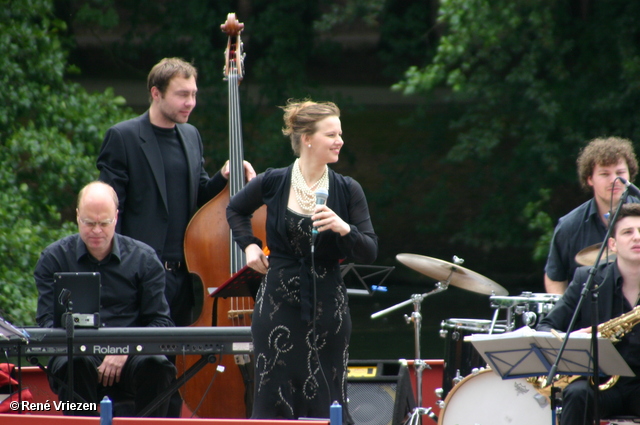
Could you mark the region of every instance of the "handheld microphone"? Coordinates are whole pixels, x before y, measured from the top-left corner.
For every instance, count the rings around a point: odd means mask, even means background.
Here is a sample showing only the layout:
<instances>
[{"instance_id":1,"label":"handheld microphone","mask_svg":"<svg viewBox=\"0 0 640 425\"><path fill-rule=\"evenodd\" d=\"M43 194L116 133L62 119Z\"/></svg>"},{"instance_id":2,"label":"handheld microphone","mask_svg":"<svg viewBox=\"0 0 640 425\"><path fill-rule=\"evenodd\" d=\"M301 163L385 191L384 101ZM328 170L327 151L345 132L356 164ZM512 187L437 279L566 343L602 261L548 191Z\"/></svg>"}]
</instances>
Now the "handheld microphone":
<instances>
[{"instance_id":1,"label":"handheld microphone","mask_svg":"<svg viewBox=\"0 0 640 425\"><path fill-rule=\"evenodd\" d=\"M328 190L323 188L318 188L315 193L316 195L316 205L324 205L327 203L328 195ZM318 231L315 225L312 229L312 235L314 241L316 239L315 238L319 232Z\"/></svg>"},{"instance_id":2,"label":"handheld microphone","mask_svg":"<svg viewBox=\"0 0 640 425\"><path fill-rule=\"evenodd\" d=\"M640 189L632 183L621 177L618 177L624 186L628 189L629 193L635 196L640 198Z\"/></svg>"}]
</instances>

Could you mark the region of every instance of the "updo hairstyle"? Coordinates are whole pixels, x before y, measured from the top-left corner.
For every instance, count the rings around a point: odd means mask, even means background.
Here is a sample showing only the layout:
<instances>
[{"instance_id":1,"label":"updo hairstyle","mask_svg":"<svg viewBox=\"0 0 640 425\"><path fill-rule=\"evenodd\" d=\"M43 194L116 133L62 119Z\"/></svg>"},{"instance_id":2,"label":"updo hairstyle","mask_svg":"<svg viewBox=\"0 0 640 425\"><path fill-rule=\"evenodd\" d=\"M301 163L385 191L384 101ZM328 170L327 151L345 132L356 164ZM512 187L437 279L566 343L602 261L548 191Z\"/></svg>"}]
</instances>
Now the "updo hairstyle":
<instances>
[{"instance_id":1,"label":"updo hairstyle","mask_svg":"<svg viewBox=\"0 0 640 425\"><path fill-rule=\"evenodd\" d=\"M280 107L285 111L283 119L284 123L283 134L290 137L292 148L295 156L299 158L301 147L302 134L311 135L317 132L316 123L328 117L334 116L339 118L340 114L340 109L332 102L315 102L308 99L300 101L289 99L286 106Z\"/></svg>"}]
</instances>

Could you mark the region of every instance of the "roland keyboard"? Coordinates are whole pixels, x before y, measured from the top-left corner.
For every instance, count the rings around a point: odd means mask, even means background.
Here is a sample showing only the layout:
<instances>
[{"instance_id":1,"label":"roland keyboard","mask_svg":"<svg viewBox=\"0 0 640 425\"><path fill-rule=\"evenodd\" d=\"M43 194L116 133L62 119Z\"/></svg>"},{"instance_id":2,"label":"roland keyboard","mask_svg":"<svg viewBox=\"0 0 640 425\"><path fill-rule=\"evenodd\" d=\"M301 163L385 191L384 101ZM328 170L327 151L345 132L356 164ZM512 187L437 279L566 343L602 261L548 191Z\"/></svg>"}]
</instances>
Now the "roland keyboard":
<instances>
[{"instance_id":1,"label":"roland keyboard","mask_svg":"<svg viewBox=\"0 0 640 425\"><path fill-rule=\"evenodd\" d=\"M73 356L77 355L142 354L150 355L155 354L173 355L190 354L247 354L252 352L252 339L249 325L237 327L144 327L83 329L75 329L73 337ZM30 356L41 355L67 355L68 342L65 329L57 328L23 328L24 337L5 340L0 339L0 348L6 348L10 355L17 355L19 349L21 354Z\"/></svg>"}]
</instances>

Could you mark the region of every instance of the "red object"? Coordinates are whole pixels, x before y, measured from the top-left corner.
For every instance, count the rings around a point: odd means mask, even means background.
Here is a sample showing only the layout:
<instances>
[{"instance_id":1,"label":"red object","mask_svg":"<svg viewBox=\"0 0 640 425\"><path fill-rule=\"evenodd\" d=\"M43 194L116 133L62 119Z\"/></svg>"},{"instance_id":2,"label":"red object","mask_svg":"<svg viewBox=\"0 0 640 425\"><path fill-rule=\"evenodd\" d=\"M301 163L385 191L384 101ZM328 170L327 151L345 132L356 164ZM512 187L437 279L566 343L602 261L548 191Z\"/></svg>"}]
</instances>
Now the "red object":
<instances>
[{"instance_id":1,"label":"red object","mask_svg":"<svg viewBox=\"0 0 640 425\"><path fill-rule=\"evenodd\" d=\"M33 398L29 389L27 388L20 389L18 381L14 377L15 365L8 363L0 363L0 397L6 394L9 395L0 402L0 413L10 413L15 414L24 413L21 408L16 409L12 408L12 403L27 402L33 402Z\"/></svg>"},{"instance_id":2,"label":"red object","mask_svg":"<svg viewBox=\"0 0 640 425\"><path fill-rule=\"evenodd\" d=\"M230 297L250 297L254 298L255 293L257 293L258 288L264 275L247 266L244 266L237 272L232 275L228 280L211 292L210 297L221 297L225 298Z\"/></svg>"}]
</instances>

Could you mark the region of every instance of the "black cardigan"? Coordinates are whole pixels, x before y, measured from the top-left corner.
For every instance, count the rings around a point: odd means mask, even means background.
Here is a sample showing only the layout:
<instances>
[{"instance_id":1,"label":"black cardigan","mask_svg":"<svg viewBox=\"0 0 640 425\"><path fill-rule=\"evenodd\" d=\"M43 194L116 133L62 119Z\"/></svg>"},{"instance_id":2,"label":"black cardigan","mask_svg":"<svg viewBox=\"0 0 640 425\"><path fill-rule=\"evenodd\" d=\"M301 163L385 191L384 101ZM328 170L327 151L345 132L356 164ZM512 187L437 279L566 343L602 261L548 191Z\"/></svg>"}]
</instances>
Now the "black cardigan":
<instances>
[{"instance_id":1,"label":"black cardigan","mask_svg":"<svg viewBox=\"0 0 640 425\"><path fill-rule=\"evenodd\" d=\"M267 244L271 252L280 255L294 257L293 250L286 236L285 221L285 214L288 202L292 164L287 168L269 169L252 180L240 191L232 197L227 208L227 218L233 233L234 239L243 250L252 243L262 245L260 240L253 236L250 219L251 214L263 204L267 204L267 218L266 222ZM325 261L338 260L349 258L360 263L369 264L376 260L378 248L377 238L371 222L367 202L361 185L352 178L343 176L329 169L329 196L326 205L351 226L351 231L343 237L333 231L323 231L318 234L315 252L317 257Z\"/></svg>"}]
</instances>

